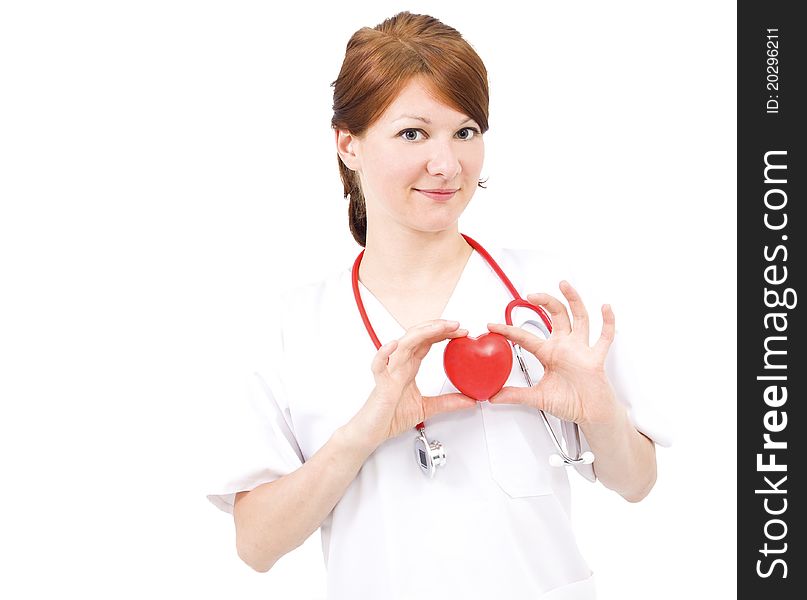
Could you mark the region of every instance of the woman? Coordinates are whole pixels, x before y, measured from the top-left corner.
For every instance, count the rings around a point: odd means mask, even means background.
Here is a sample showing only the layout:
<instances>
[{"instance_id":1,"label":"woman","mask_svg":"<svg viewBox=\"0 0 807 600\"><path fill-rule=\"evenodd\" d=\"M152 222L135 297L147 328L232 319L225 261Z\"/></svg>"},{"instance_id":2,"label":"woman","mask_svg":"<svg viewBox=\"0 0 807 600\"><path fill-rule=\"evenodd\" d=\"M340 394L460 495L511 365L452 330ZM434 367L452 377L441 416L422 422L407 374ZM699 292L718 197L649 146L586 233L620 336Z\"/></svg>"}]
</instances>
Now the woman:
<instances>
[{"instance_id":1,"label":"woman","mask_svg":"<svg viewBox=\"0 0 807 600\"><path fill-rule=\"evenodd\" d=\"M488 128L488 86L485 65L458 32L431 17L403 12L372 29L363 28L352 36L334 91L333 127L352 233L364 250L354 266L324 281L287 292L271 364L255 379L253 411L245 417L242 449L234 454L232 478L208 498L235 517L238 555L255 570L265 571L320 527L328 576L328 598L414 598L426 594L446 598L593 598L593 576L577 549L569 521L569 483L565 469L548 466L555 449L537 410L545 410L554 429L573 447L569 423L580 425L580 450L594 451L595 464L574 467L634 502L643 499L657 477L652 423L641 423L635 397L628 398L605 365L615 335L615 317L608 306L602 307L603 327L598 340L590 347L586 306L570 284L561 280L560 289L571 309L571 318L560 300L546 293L528 294L529 302L549 312L553 334L543 340L539 327L518 328L497 323L511 297L473 241L459 233L458 220L477 188L484 156L483 134ZM496 332L528 351L524 358L537 384L526 386L516 362L502 390L481 401L461 393L445 373L442 354L448 340ZM489 253L521 290L534 291L558 286L552 267L532 253L493 249ZM445 444L446 462L427 478L412 457L416 426L425 422L429 438Z\"/></svg>"}]
</instances>

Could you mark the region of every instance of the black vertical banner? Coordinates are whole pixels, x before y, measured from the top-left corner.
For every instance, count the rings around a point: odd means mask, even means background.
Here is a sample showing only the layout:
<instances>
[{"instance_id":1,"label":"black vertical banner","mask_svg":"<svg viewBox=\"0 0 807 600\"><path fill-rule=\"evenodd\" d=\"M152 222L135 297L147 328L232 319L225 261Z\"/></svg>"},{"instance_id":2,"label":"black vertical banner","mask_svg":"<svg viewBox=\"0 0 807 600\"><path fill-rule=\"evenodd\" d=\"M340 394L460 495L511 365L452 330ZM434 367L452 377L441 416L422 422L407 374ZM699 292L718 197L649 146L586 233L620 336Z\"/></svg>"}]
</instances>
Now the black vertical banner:
<instances>
[{"instance_id":1,"label":"black vertical banner","mask_svg":"<svg viewBox=\"0 0 807 600\"><path fill-rule=\"evenodd\" d=\"M807 367L803 303L807 302L804 285L806 225L803 206L807 201L804 113L807 109L804 87L807 70L805 55L807 23L796 15L801 3L753 1L738 2L738 474L738 598L743 599L773 598L781 600L807 597L807 570L803 512L807 510L804 491L807 430L805 415Z\"/></svg>"}]
</instances>

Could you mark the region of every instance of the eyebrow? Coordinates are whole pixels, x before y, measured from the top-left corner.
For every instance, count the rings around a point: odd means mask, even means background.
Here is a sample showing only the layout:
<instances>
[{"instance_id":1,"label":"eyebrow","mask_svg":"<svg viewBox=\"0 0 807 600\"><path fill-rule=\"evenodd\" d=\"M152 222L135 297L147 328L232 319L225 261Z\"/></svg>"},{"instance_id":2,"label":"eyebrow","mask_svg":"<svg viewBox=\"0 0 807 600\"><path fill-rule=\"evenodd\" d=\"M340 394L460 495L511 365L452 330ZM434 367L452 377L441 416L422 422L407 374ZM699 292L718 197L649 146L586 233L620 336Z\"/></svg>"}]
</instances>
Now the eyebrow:
<instances>
[{"instance_id":1,"label":"eyebrow","mask_svg":"<svg viewBox=\"0 0 807 600\"><path fill-rule=\"evenodd\" d=\"M418 120L423 122L427 124L431 124L431 120L426 117L415 115L404 114L392 121L394 122L407 118ZM473 121L473 118L468 117L458 125L462 125L470 121Z\"/></svg>"}]
</instances>

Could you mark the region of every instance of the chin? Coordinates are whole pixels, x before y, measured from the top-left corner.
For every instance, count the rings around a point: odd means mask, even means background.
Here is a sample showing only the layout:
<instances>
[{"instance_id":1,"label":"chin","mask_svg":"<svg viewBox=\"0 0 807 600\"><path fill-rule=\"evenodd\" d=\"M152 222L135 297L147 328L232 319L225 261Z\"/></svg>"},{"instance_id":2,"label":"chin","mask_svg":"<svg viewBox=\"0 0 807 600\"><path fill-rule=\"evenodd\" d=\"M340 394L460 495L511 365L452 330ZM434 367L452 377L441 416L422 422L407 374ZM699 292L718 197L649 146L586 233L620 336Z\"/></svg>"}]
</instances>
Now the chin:
<instances>
[{"instance_id":1,"label":"chin","mask_svg":"<svg viewBox=\"0 0 807 600\"><path fill-rule=\"evenodd\" d=\"M421 221L416 223L412 223L411 226L415 230L426 233L439 233L444 231L457 229L458 218L451 219L426 221Z\"/></svg>"},{"instance_id":2,"label":"chin","mask_svg":"<svg viewBox=\"0 0 807 600\"><path fill-rule=\"evenodd\" d=\"M417 231L428 233L436 233L450 229L456 229L458 221L465 209L468 203L464 202L461 204L454 203L441 205L434 205L424 210L416 210L409 213L408 217L404 217L403 222L413 229Z\"/></svg>"}]
</instances>

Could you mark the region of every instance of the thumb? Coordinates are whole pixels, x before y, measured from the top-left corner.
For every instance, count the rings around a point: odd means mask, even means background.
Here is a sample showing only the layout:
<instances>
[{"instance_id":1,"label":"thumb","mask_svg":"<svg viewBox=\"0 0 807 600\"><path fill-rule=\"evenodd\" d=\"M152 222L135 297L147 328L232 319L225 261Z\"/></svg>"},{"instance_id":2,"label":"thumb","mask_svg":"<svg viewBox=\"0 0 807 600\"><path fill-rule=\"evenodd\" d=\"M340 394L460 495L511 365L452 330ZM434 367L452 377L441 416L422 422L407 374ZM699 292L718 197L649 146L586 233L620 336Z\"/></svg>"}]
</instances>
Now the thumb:
<instances>
[{"instance_id":1,"label":"thumb","mask_svg":"<svg viewBox=\"0 0 807 600\"><path fill-rule=\"evenodd\" d=\"M372 361L371 365L371 369L375 377L376 376L381 376L386 370L389 358L392 353L397 348L398 342L397 340L392 340L379 348Z\"/></svg>"},{"instance_id":2,"label":"thumb","mask_svg":"<svg viewBox=\"0 0 807 600\"><path fill-rule=\"evenodd\" d=\"M504 387L489 399L490 404L522 404L540 408L542 404L542 391L536 386L531 387Z\"/></svg>"},{"instance_id":3,"label":"thumb","mask_svg":"<svg viewBox=\"0 0 807 600\"><path fill-rule=\"evenodd\" d=\"M439 414L474 407L477 405L477 401L460 393L451 393L430 397L423 396L423 405L426 418Z\"/></svg>"}]
</instances>

